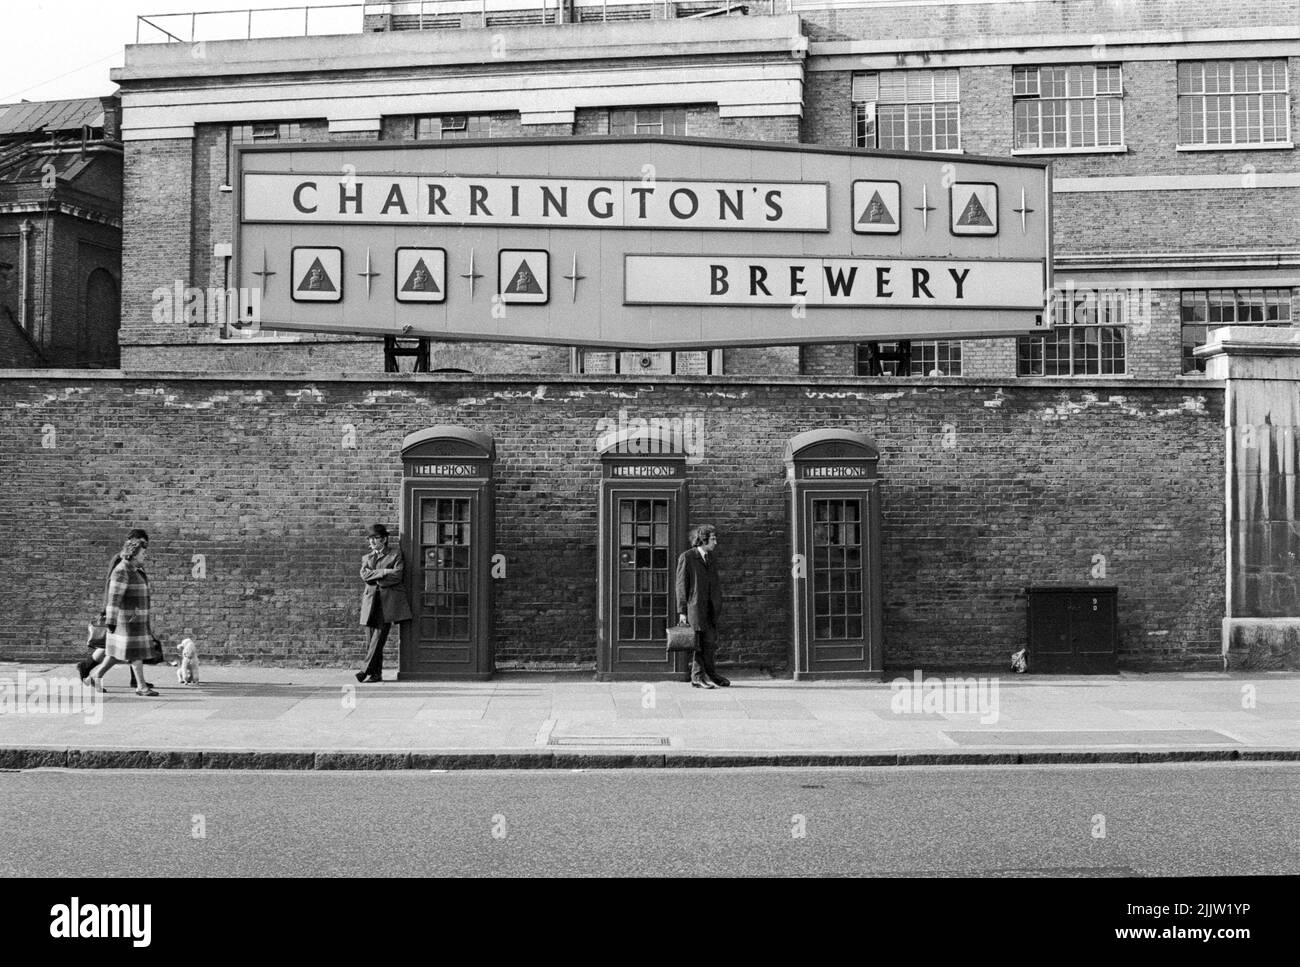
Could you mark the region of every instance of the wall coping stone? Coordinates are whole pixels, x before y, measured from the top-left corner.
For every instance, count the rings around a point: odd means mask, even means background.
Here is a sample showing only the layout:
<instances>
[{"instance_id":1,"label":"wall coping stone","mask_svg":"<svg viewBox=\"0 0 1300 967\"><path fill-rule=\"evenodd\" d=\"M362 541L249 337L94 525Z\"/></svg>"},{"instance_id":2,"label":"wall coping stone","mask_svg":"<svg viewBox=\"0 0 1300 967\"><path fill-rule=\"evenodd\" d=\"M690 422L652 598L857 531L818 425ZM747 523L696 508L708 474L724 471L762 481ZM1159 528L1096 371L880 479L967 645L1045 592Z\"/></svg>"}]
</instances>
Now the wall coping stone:
<instances>
[{"instance_id":1,"label":"wall coping stone","mask_svg":"<svg viewBox=\"0 0 1300 967\"><path fill-rule=\"evenodd\" d=\"M137 381L287 383L363 383L397 385L408 383L427 384L603 385L744 386L792 386L864 388L964 388L971 387L1048 388L1066 390L1128 390L1177 389L1187 391L1223 391L1226 381L1200 377L1080 379L1076 377L873 377L786 375L740 375L698 376L562 374L513 374L345 373L326 371L274 372L150 371L43 369L1 369L0 383L22 381Z\"/></svg>"}]
</instances>

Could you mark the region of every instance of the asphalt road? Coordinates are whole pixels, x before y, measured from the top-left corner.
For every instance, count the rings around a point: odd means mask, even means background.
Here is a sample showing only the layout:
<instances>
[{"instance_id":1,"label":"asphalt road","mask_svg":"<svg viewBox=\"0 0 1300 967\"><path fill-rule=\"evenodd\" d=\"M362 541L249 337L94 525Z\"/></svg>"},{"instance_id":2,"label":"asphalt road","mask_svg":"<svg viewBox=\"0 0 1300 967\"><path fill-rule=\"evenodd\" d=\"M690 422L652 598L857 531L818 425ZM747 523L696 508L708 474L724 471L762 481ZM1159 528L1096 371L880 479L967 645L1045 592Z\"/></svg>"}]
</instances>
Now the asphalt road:
<instances>
[{"instance_id":1,"label":"asphalt road","mask_svg":"<svg viewBox=\"0 0 1300 967\"><path fill-rule=\"evenodd\" d=\"M283 772L38 770L0 774L0 876L323 876L556 875L683 876L707 875L1112 876L1300 873L1300 764L1247 764L1110 766L442 772ZM110 817L106 829L93 822L95 816Z\"/></svg>"}]
</instances>

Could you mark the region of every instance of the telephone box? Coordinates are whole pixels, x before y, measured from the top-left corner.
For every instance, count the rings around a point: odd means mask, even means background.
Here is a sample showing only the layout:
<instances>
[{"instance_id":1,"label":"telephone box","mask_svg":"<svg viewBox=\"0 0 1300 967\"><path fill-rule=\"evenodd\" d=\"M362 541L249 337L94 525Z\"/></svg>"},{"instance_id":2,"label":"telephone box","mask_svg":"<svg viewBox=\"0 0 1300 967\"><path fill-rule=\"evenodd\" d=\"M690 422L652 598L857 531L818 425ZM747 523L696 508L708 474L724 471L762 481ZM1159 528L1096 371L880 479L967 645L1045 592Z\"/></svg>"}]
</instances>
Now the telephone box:
<instances>
[{"instance_id":1,"label":"telephone box","mask_svg":"<svg viewBox=\"0 0 1300 967\"><path fill-rule=\"evenodd\" d=\"M883 673L881 603L880 498L877 474L878 450L864 435L844 429L820 429L800 434L789 441L784 455L790 492L793 551L794 678L801 680L876 677Z\"/></svg>"},{"instance_id":2,"label":"telephone box","mask_svg":"<svg viewBox=\"0 0 1300 967\"><path fill-rule=\"evenodd\" d=\"M665 651L668 622L677 622L674 586L677 557L686 549L687 497L686 454L673 451L671 435L658 435L652 430L622 431L600 451L602 473L599 510L597 679L685 680L689 672L689 653Z\"/></svg>"},{"instance_id":3,"label":"telephone box","mask_svg":"<svg viewBox=\"0 0 1300 967\"><path fill-rule=\"evenodd\" d=\"M413 618L403 629L398 679L489 679L493 671L491 584L494 520L493 468L495 453L493 437L485 433L456 426L436 426L407 435L402 444L401 540Z\"/></svg>"}]
</instances>

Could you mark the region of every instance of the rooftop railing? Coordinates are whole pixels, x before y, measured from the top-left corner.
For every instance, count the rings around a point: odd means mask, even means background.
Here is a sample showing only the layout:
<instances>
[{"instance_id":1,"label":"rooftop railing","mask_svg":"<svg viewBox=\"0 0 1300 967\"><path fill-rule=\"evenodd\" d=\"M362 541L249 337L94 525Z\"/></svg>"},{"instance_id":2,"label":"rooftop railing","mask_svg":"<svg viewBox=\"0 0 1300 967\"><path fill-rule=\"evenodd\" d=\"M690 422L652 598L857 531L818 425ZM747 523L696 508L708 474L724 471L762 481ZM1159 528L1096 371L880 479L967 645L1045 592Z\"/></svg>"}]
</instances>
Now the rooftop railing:
<instances>
[{"instance_id":1,"label":"rooftop railing","mask_svg":"<svg viewBox=\"0 0 1300 967\"><path fill-rule=\"evenodd\" d=\"M395 0L388 2L321 4L138 15L135 43L194 43L208 41L338 35L378 31L441 30L475 27L540 25L562 25L656 19L686 19L733 14L783 14L801 4L801 0Z\"/></svg>"}]
</instances>

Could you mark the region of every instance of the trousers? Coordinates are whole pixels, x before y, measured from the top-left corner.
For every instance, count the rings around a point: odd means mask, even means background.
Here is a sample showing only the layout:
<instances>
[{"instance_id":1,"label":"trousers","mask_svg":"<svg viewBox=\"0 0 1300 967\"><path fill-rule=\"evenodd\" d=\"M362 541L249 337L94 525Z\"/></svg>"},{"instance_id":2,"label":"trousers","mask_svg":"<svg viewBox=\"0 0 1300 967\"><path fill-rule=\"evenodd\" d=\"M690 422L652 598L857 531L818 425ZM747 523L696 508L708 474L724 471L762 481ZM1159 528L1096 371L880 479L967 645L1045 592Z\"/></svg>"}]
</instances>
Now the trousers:
<instances>
[{"instance_id":1,"label":"trousers","mask_svg":"<svg viewBox=\"0 0 1300 967\"><path fill-rule=\"evenodd\" d=\"M382 677L383 659L383 650L391 628L391 622L375 626L367 626L367 634L368 648L363 671L366 676Z\"/></svg>"},{"instance_id":2,"label":"trousers","mask_svg":"<svg viewBox=\"0 0 1300 967\"><path fill-rule=\"evenodd\" d=\"M716 679L717 675L714 663L717 649L717 631L715 627L697 629L697 649L692 653L691 678L695 682L706 676L710 679Z\"/></svg>"}]
</instances>

